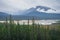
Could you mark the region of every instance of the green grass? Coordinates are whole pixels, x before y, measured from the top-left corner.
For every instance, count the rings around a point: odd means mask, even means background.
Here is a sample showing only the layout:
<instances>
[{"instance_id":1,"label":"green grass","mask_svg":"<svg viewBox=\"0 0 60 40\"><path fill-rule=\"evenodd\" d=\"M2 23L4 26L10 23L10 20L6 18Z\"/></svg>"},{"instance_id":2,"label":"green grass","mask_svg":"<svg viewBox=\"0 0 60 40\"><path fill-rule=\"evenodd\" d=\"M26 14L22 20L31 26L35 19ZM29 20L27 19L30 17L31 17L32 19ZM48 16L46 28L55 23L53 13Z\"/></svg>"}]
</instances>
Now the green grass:
<instances>
[{"instance_id":1,"label":"green grass","mask_svg":"<svg viewBox=\"0 0 60 40\"><path fill-rule=\"evenodd\" d=\"M51 26L45 25L47 26L39 25L21 25L17 24L19 25L11 24L7 24L7 26L4 22L4 24L0 23L0 40L60 40L60 25L56 26L49 25Z\"/></svg>"},{"instance_id":2,"label":"green grass","mask_svg":"<svg viewBox=\"0 0 60 40\"><path fill-rule=\"evenodd\" d=\"M9 19L10 21L9 22L11 23L7 23L7 19L8 20L6 16L6 23L0 23L0 40L60 40L60 25L38 25L40 24L36 25L34 22L34 18L33 17L32 23L34 24L30 25L29 24L29 18L28 21L28 25L22 24L24 25L20 25L19 23L19 19L18 21L18 24L17 25L15 24L14 23L12 19L11 14ZM13 23L12 24L12 22L13 22Z\"/></svg>"}]
</instances>

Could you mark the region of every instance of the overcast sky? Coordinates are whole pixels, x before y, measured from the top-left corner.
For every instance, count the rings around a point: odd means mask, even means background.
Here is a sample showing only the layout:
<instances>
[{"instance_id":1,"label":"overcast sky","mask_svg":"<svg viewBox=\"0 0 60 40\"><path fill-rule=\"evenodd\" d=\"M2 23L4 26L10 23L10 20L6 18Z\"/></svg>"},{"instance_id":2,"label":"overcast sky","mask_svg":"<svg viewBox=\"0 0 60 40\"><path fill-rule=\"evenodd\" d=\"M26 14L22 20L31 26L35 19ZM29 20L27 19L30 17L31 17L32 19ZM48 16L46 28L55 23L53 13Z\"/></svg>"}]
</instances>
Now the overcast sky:
<instances>
[{"instance_id":1,"label":"overcast sky","mask_svg":"<svg viewBox=\"0 0 60 40\"><path fill-rule=\"evenodd\" d=\"M4 12L11 12L12 13L17 11L26 9L40 5L40 6L43 5L41 6L46 6L54 9L58 11L56 12L60 12L60 0L0 0L0 13L1 11Z\"/></svg>"}]
</instances>

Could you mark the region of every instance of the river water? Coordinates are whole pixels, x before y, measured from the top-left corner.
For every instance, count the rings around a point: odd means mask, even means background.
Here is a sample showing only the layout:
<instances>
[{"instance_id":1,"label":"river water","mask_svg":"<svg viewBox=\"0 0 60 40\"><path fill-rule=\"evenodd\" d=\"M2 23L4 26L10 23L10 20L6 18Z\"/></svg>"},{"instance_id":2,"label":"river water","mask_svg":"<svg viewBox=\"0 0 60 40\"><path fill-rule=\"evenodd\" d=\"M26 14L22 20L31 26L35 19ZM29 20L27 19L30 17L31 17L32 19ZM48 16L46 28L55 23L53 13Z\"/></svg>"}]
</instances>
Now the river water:
<instances>
[{"instance_id":1,"label":"river water","mask_svg":"<svg viewBox=\"0 0 60 40\"><path fill-rule=\"evenodd\" d=\"M52 25L50 24L55 23L60 20L35 20L35 22L34 20L35 24L39 24L46 25ZM28 24L28 20L20 20L19 23L20 24L22 25L23 24L27 25ZM29 20L29 24L31 25L32 24L32 20ZM7 21L5 21L0 21L0 23L3 23ZM14 22L16 25L18 21L14 21ZM9 21L8 22L9 24Z\"/></svg>"}]
</instances>

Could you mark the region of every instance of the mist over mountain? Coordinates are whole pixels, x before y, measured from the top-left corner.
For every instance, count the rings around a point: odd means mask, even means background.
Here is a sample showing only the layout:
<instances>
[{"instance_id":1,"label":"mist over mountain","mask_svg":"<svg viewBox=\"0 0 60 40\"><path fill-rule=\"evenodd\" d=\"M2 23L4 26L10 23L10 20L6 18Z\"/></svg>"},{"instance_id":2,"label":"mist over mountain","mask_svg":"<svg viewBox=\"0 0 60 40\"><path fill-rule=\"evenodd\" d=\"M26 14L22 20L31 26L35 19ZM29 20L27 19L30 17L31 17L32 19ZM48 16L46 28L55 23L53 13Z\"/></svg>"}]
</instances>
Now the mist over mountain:
<instances>
[{"instance_id":1,"label":"mist over mountain","mask_svg":"<svg viewBox=\"0 0 60 40\"><path fill-rule=\"evenodd\" d=\"M29 9L21 11L18 11L17 14L20 15L22 14L23 15L30 12L35 11L41 12L45 12L48 13L46 12L55 13L56 13L56 10L45 6L35 6L37 7L33 7ZM53 11L54 11L55 12L53 12Z\"/></svg>"},{"instance_id":2,"label":"mist over mountain","mask_svg":"<svg viewBox=\"0 0 60 40\"><path fill-rule=\"evenodd\" d=\"M38 20L37 19L41 20L50 19L50 20L53 19L60 19L60 13L52 13L54 12L50 13L45 12L46 11L51 10L55 12L56 10L48 7L42 6L35 6L37 7L33 7L29 9L25 10L21 12L17 12L18 15L12 15L12 18L15 20L23 20L32 19L34 16L34 19ZM0 20L2 19L6 19L4 18L9 16L7 15L11 15L3 12L0 12ZM41 10L45 11L43 12L41 11L40 10ZM39 11L38 10L39 8ZM23 15L20 15L21 14Z\"/></svg>"}]
</instances>

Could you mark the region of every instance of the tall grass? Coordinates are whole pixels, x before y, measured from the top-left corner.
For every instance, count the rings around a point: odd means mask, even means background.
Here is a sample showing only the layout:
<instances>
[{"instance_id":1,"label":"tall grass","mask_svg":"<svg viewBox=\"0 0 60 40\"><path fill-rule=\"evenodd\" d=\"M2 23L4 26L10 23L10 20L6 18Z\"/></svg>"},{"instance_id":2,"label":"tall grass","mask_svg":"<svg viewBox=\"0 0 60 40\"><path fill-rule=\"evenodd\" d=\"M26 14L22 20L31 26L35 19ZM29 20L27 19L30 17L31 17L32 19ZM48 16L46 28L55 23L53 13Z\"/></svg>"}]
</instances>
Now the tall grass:
<instances>
[{"instance_id":1,"label":"tall grass","mask_svg":"<svg viewBox=\"0 0 60 40\"><path fill-rule=\"evenodd\" d=\"M32 23L34 24L30 25L29 24L29 18L28 21L28 25L24 25L26 24L24 22L23 25L21 25L19 24L19 20L17 21L17 25L15 24L14 23L12 19L12 18L11 14L9 19L10 21L10 23L8 23L8 18L6 16L6 22L4 23L0 23L0 40L60 40L60 25L56 26L52 25L38 25L40 24L37 25L33 22L35 22L34 17L32 19Z\"/></svg>"}]
</instances>

